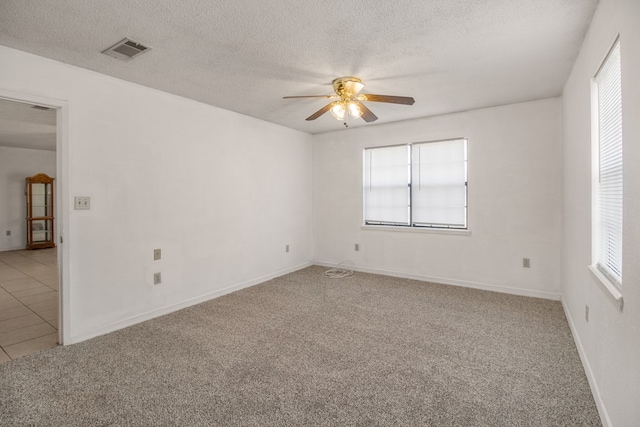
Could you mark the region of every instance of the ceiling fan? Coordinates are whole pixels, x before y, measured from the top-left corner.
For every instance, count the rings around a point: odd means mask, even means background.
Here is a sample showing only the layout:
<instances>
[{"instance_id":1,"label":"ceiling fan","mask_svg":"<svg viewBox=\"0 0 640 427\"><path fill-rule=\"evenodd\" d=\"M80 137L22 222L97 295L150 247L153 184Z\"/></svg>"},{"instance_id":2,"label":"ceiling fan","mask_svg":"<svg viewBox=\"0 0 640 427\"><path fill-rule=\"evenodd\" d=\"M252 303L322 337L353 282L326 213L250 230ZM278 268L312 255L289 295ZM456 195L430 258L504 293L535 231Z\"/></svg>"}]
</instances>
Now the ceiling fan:
<instances>
[{"instance_id":1,"label":"ceiling fan","mask_svg":"<svg viewBox=\"0 0 640 427\"><path fill-rule=\"evenodd\" d=\"M285 96L284 99L303 98L320 98L337 99L326 105L305 119L308 121L314 120L321 116L328 111L337 119L343 121L348 115L352 118L357 118L361 117L365 122L373 122L379 118L361 101L381 102L408 105L413 105L415 101L412 97L368 94L360 94L360 91L364 88L365 84L357 77L348 76L338 78L332 81L335 94L327 95L291 96Z\"/></svg>"}]
</instances>

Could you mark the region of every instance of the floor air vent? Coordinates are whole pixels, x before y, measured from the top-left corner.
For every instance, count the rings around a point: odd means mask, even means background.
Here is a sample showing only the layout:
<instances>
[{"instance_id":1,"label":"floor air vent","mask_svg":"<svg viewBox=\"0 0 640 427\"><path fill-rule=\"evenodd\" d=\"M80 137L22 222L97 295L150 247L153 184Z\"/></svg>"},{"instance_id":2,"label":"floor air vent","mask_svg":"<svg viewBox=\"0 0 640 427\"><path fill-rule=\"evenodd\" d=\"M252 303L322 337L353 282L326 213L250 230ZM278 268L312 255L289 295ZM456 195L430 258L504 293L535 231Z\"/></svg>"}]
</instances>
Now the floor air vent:
<instances>
[{"instance_id":1,"label":"floor air vent","mask_svg":"<svg viewBox=\"0 0 640 427\"><path fill-rule=\"evenodd\" d=\"M150 50L150 48L132 40L126 38L112 46L101 52L107 55L121 60L128 61Z\"/></svg>"}]
</instances>

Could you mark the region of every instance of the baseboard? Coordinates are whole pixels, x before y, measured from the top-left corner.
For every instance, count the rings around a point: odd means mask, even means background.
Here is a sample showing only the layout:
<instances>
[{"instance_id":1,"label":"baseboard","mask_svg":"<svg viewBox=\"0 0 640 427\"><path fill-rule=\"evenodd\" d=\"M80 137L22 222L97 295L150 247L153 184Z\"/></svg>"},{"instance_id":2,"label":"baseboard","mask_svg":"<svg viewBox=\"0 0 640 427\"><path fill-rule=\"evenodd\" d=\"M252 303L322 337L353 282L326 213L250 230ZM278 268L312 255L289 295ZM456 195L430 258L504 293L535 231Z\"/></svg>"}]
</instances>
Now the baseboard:
<instances>
[{"instance_id":1,"label":"baseboard","mask_svg":"<svg viewBox=\"0 0 640 427\"><path fill-rule=\"evenodd\" d=\"M233 292L256 285L280 276L294 272L312 265L312 263L308 262L296 266L281 270L228 286L224 288L192 298L164 307L126 318L77 335L66 338L65 345L70 344L74 344L131 326L158 317L204 302L208 301Z\"/></svg>"},{"instance_id":2,"label":"baseboard","mask_svg":"<svg viewBox=\"0 0 640 427\"><path fill-rule=\"evenodd\" d=\"M522 289L490 284L458 280L415 274L359 266L350 264L346 264L341 266L356 271L417 280L476 289L516 295L546 299L559 301L561 296L558 294L547 292ZM330 267L335 267L338 263L319 260L315 260L312 264Z\"/></svg>"},{"instance_id":3,"label":"baseboard","mask_svg":"<svg viewBox=\"0 0 640 427\"><path fill-rule=\"evenodd\" d=\"M593 372L591 368L585 351L576 329L575 324L563 297L561 299L562 306L566 317L575 343L583 366L585 370L586 376L600 416L603 427L612 427L612 424L598 388Z\"/></svg>"},{"instance_id":4,"label":"baseboard","mask_svg":"<svg viewBox=\"0 0 640 427\"><path fill-rule=\"evenodd\" d=\"M21 245L23 246L8 248L0 248L0 252L11 251L26 250L26 246L25 245Z\"/></svg>"}]
</instances>

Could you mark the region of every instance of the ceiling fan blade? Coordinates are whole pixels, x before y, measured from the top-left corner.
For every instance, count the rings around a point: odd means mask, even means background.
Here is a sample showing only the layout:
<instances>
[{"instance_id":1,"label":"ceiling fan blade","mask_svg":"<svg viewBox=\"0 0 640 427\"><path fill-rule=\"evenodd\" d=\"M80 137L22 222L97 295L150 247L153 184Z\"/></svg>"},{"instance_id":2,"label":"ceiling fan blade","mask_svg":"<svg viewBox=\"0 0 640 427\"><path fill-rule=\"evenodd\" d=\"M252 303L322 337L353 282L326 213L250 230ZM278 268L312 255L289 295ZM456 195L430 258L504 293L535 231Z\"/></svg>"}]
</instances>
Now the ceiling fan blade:
<instances>
[{"instance_id":1,"label":"ceiling fan blade","mask_svg":"<svg viewBox=\"0 0 640 427\"><path fill-rule=\"evenodd\" d=\"M325 113L330 110L334 103L333 102L326 105L319 110L314 113L305 120L310 121L311 121L316 119Z\"/></svg>"},{"instance_id":2,"label":"ceiling fan blade","mask_svg":"<svg viewBox=\"0 0 640 427\"><path fill-rule=\"evenodd\" d=\"M396 96L384 95L366 94L358 95L358 99L364 101L380 102L400 104L409 105L413 105L415 101L413 97Z\"/></svg>"},{"instance_id":3,"label":"ceiling fan blade","mask_svg":"<svg viewBox=\"0 0 640 427\"><path fill-rule=\"evenodd\" d=\"M283 99L287 99L306 98L327 98L329 99L334 98L338 98L338 95L311 95L309 96L287 96L283 97Z\"/></svg>"},{"instance_id":4,"label":"ceiling fan blade","mask_svg":"<svg viewBox=\"0 0 640 427\"><path fill-rule=\"evenodd\" d=\"M372 122L378 119L378 117L367 107L361 102L359 101L355 101L358 105L362 112L361 118L366 122Z\"/></svg>"}]
</instances>

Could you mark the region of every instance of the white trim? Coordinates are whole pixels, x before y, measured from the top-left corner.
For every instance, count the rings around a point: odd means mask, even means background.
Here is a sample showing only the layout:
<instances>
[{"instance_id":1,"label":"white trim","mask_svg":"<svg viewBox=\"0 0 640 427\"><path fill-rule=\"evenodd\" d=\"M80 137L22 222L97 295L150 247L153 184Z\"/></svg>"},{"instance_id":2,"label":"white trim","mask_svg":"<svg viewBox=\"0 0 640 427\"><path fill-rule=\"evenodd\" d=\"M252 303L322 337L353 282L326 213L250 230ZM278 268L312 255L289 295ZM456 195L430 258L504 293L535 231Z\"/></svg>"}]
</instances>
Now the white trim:
<instances>
[{"instance_id":1,"label":"white trim","mask_svg":"<svg viewBox=\"0 0 640 427\"><path fill-rule=\"evenodd\" d=\"M370 225L361 225L361 230L372 231L380 231L393 232L397 231L402 232L409 232L422 233L435 234L450 235L467 236L471 235L471 231L467 229L454 229L421 227L403 226Z\"/></svg>"},{"instance_id":2,"label":"white trim","mask_svg":"<svg viewBox=\"0 0 640 427\"><path fill-rule=\"evenodd\" d=\"M230 293L262 283L277 277L297 271L312 265L309 261L299 265L281 270L228 286L224 288L182 301L178 303L149 311L145 313L134 315L125 319L119 320L82 333L71 337L67 340L67 344L74 344L146 321L158 317L204 302L217 298Z\"/></svg>"},{"instance_id":3,"label":"white trim","mask_svg":"<svg viewBox=\"0 0 640 427\"><path fill-rule=\"evenodd\" d=\"M597 280L609 293L617 303L621 312L623 310L624 302L622 294L618 287L613 284L595 265L589 265L589 270L592 274Z\"/></svg>"},{"instance_id":4,"label":"white trim","mask_svg":"<svg viewBox=\"0 0 640 427\"><path fill-rule=\"evenodd\" d=\"M57 237L60 303L60 308L58 324L59 330L59 345L67 345L67 337L71 336L72 327L71 308L71 286L70 267L71 263L70 246L66 234L66 230L70 230L70 215L66 212L70 202L69 156L70 114L70 104L65 102L58 108L56 120L56 139L57 173L56 177L58 181L57 191L57 214L58 218L57 225Z\"/></svg>"},{"instance_id":5,"label":"white trim","mask_svg":"<svg viewBox=\"0 0 640 427\"><path fill-rule=\"evenodd\" d=\"M603 427L611 427L612 424L605 405L596 382L594 374L590 365L583 345L580 339L572 317L566 303L565 299L561 297L561 303L566 317L583 366L586 374L587 379L599 413Z\"/></svg>"},{"instance_id":6,"label":"white trim","mask_svg":"<svg viewBox=\"0 0 640 427\"><path fill-rule=\"evenodd\" d=\"M69 103L65 100L64 100L47 97L35 94L19 92L2 88L0 88L0 98L7 100L24 104L34 104L57 109L65 106Z\"/></svg>"},{"instance_id":7,"label":"white trim","mask_svg":"<svg viewBox=\"0 0 640 427\"><path fill-rule=\"evenodd\" d=\"M474 282L415 274L409 274L396 271L372 268L343 263L340 267L361 272L384 275L389 276L416 280L475 289L490 291L515 295L539 298L559 301L562 295L554 293L517 288L499 285ZM332 262L319 260L315 260L312 264L328 267L334 267L340 263Z\"/></svg>"}]
</instances>

